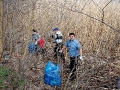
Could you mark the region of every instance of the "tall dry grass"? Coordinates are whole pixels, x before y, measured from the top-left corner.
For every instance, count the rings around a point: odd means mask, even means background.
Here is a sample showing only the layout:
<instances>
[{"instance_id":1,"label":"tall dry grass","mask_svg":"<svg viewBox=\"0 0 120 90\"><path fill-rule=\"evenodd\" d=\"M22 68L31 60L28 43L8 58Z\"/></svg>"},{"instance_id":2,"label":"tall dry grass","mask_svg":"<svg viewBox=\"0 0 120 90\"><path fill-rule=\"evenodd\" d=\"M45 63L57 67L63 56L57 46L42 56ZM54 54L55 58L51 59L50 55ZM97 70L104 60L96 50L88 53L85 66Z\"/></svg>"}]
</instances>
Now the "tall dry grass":
<instances>
[{"instance_id":1,"label":"tall dry grass","mask_svg":"<svg viewBox=\"0 0 120 90\"><path fill-rule=\"evenodd\" d=\"M3 55L2 57L3 51L3 45L4 47L3 42L3 29L2 31L3 27L2 28L3 24L3 21L2 23L3 17L3 3L4 2L0 1L0 58L1 60L0 61L4 59L2 59Z\"/></svg>"},{"instance_id":2,"label":"tall dry grass","mask_svg":"<svg viewBox=\"0 0 120 90\"><path fill-rule=\"evenodd\" d=\"M88 82L92 80L90 80L94 75L95 82L97 82L98 78L97 76L101 76L104 75L103 69L105 69L104 72L108 71L107 74L109 77L109 81L113 81L110 78L110 74L114 72L115 73L111 75L118 76L117 72L119 68L119 63L115 62L118 64L113 64L113 65L113 67L117 67L117 69L115 68L110 67L112 64L110 63L104 63L104 59L107 60L111 60L110 58L120 57L120 19L119 14L120 16L120 4L117 2L110 2L110 0L107 1L109 2L99 2L99 3L92 0L84 0L80 2L77 1L79 0L15 0L7 1L9 0L4 0L4 19L3 24L4 24L3 28L5 32L5 50L23 55L23 57L26 56L27 44L31 35L31 31L33 28L37 30L45 41L46 45L46 50L50 52L49 58L50 56L51 58L51 53L53 48L51 39L49 39L48 32L53 34L52 30L53 28L58 27L63 34L64 44L69 38L68 36L70 32L74 32L76 34L76 38L81 42L83 49L83 55L88 58L85 60L85 64L80 65L79 76L78 82L83 80L90 79L86 81ZM42 55L38 56L41 58L35 58L31 54L31 57L25 58L24 61L25 62L21 61L21 68L26 67L27 69L27 65L31 67L32 65L42 61ZM88 87L84 86L89 84L87 83L82 82L82 85L83 89ZM92 55L96 56L92 61L90 56ZM101 74L96 76L96 72L99 74L99 70L103 73ZM43 63L39 68L43 67L45 66L41 66L47 62L41 62ZM69 85L67 82L66 84L69 89ZM17 68L17 64L13 63ZM20 71L26 71L26 69L22 70ZM103 68L106 66L108 68ZM112 69L116 69L112 71ZM94 85L92 85L95 89ZM105 78L107 77L106 75ZM70 86L71 88L71 83Z\"/></svg>"},{"instance_id":3,"label":"tall dry grass","mask_svg":"<svg viewBox=\"0 0 120 90\"><path fill-rule=\"evenodd\" d=\"M68 39L68 35L70 32L74 32L76 34L76 38L81 42L83 49L84 55L89 53L101 56L102 57L107 58L120 56L120 44L119 46L120 41L120 37L119 32L120 32L119 27L120 17L119 19L120 11L120 6L118 2L110 2L98 3L94 1L91 1L87 0L79 2L80 1L65 0L67 1L59 0L43 0L45 1L40 0L36 0L30 1L32 0L24 1L25 0L21 1L20 0L16 1L12 0L12 2L7 2L9 1L5 0L4 11L4 31L5 29L7 34L10 30L15 30L10 32L13 35L8 34L10 38L18 38L18 32L20 35L20 31L23 33L21 38L26 42L29 29L28 27L35 28L47 42L47 32L51 32L52 34L52 29L55 27L59 27L63 34L64 38L64 42ZM33 8L33 4L35 8L34 18L35 19L30 22L31 15ZM14 33L11 32L16 32L16 37ZM6 40L10 42L9 38ZM12 42L16 42L14 39ZM9 44L6 41L6 45ZM32 22L32 25L29 24ZM104 11L104 16L103 14Z\"/></svg>"},{"instance_id":4,"label":"tall dry grass","mask_svg":"<svg viewBox=\"0 0 120 90\"><path fill-rule=\"evenodd\" d=\"M101 57L108 58L113 57L120 56L119 37L120 39L119 32L119 22L120 20L119 15L120 15L119 11L120 5L117 3L110 2L109 4L105 3L98 4L94 2L90 1L83 2L79 2L79 3L74 1L72 2L66 0L66 2L62 1L57 1L51 0L53 1L46 1L42 2L42 3L38 1L38 2L36 5L36 14L35 21L33 25L33 27L37 29L42 34L40 35L45 36L47 32L52 31L53 28L58 26L64 35L64 40L65 42L68 38L68 34L69 32L73 32L76 34L76 38L80 41L83 47L83 50L84 54L91 53L96 55L100 55ZM39 3L41 3L41 7L40 5ZM103 17L103 13L104 11L104 15Z\"/></svg>"}]
</instances>

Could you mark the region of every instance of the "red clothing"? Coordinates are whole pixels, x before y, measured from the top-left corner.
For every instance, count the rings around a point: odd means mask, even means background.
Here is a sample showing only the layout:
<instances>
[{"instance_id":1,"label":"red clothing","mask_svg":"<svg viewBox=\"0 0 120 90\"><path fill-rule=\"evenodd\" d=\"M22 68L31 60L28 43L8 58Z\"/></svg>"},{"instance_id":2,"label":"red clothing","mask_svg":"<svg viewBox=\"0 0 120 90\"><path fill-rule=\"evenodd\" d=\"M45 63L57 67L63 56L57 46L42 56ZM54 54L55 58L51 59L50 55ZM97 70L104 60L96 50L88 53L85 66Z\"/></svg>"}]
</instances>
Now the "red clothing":
<instances>
[{"instance_id":1,"label":"red clothing","mask_svg":"<svg viewBox=\"0 0 120 90\"><path fill-rule=\"evenodd\" d=\"M39 44L40 48L43 48L44 46L44 40L42 38L39 40Z\"/></svg>"}]
</instances>

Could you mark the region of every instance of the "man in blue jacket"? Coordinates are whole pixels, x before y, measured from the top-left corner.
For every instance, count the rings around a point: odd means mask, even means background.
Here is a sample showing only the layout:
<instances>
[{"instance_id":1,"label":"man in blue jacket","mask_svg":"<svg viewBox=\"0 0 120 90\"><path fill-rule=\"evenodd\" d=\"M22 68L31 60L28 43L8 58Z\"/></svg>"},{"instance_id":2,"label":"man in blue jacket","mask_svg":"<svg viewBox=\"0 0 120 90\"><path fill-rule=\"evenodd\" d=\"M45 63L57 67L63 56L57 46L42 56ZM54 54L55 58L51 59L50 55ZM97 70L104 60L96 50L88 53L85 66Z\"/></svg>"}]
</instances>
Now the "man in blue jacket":
<instances>
[{"instance_id":1,"label":"man in blue jacket","mask_svg":"<svg viewBox=\"0 0 120 90\"><path fill-rule=\"evenodd\" d=\"M76 70L76 66L79 59L82 60L83 60L82 55L82 49L81 45L77 39L75 39L75 34L74 33L70 33L69 36L70 39L69 39L60 51L61 52L66 48L68 48L70 56L70 69L72 73L70 79L71 80L75 79L76 77L76 73L75 75Z\"/></svg>"}]
</instances>

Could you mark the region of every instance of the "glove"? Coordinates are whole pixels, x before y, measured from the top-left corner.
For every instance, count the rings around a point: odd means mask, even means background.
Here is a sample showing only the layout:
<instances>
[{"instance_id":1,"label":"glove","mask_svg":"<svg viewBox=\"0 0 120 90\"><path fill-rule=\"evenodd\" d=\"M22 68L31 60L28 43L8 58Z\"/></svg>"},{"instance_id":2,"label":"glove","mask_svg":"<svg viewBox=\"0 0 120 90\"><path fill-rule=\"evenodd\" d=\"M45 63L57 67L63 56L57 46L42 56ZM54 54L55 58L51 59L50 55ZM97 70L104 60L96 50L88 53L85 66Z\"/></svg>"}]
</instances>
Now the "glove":
<instances>
[{"instance_id":1,"label":"glove","mask_svg":"<svg viewBox=\"0 0 120 90\"><path fill-rule=\"evenodd\" d=\"M37 45L37 41L36 40L35 45Z\"/></svg>"},{"instance_id":2,"label":"glove","mask_svg":"<svg viewBox=\"0 0 120 90\"><path fill-rule=\"evenodd\" d=\"M83 57L81 56L78 58L81 60L83 60Z\"/></svg>"},{"instance_id":3,"label":"glove","mask_svg":"<svg viewBox=\"0 0 120 90\"><path fill-rule=\"evenodd\" d=\"M47 34L50 38L51 36L51 35L48 31Z\"/></svg>"},{"instance_id":4,"label":"glove","mask_svg":"<svg viewBox=\"0 0 120 90\"><path fill-rule=\"evenodd\" d=\"M60 50L59 53L62 53L62 50Z\"/></svg>"}]
</instances>

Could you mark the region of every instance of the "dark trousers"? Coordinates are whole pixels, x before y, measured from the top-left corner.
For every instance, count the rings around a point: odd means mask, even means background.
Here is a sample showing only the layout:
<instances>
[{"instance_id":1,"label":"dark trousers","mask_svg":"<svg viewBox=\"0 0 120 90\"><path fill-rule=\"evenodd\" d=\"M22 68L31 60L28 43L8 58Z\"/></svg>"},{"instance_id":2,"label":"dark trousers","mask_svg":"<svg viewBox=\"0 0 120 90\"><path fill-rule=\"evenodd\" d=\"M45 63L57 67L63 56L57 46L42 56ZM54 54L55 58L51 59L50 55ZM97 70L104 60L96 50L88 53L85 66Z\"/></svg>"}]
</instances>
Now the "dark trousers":
<instances>
[{"instance_id":1,"label":"dark trousers","mask_svg":"<svg viewBox=\"0 0 120 90\"><path fill-rule=\"evenodd\" d=\"M78 61L79 56L77 57L70 57L70 71L72 72L71 77L71 78L75 78L76 76L76 69Z\"/></svg>"},{"instance_id":2,"label":"dark trousers","mask_svg":"<svg viewBox=\"0 0 120 90\"><path fill-rule=\"evenodd\" d=\"M57 59L59 55L63 60L65 60L64 54L63 53L59 53L60 50L62 49L63 45L62 43L58 43L60 44L56 44L54 50L54 58Z\"/></svg>"}]
</instances>

